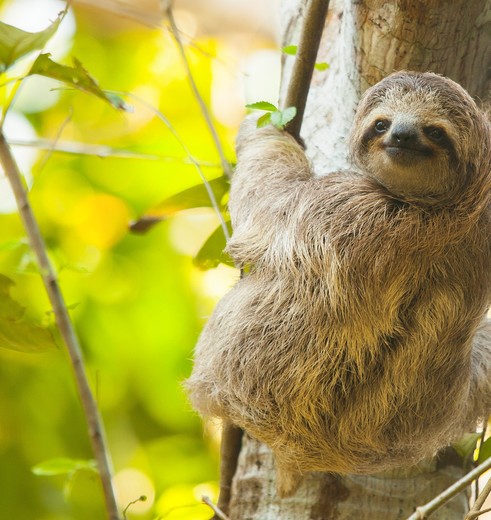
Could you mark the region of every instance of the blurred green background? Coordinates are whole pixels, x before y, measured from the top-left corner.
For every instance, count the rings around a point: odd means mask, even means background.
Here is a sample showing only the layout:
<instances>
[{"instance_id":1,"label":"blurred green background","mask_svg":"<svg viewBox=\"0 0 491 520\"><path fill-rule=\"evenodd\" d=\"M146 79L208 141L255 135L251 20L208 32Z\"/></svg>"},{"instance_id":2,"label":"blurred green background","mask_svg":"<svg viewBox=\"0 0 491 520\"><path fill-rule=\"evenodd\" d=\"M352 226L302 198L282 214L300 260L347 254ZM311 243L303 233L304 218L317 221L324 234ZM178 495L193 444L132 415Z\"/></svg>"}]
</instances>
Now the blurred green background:
<instances>
[{"instance_id":1,"label":"blurred green background","mask_svg":"<svg viewBox=\"0 0 491 520\"><path fill-rule=\"evenodd\" d=\"M211 510L199 502L202 494L217 498L218 436L216 425L203 426L187 402L180 384L190 371L193 346L203 324L218 298L234 283L239 273L223 265L206 272L193 264L193 257L220 222L210 207L179 211L140 236L128 231L128 224L146 213L166 198L201 181L179 141L150 108L136 98L126 98L133 111L120 113L98 98L68 88L57 82L36 76L24 81L7 116L4 128L30 189L30 196L86 356L87 369L105 422L114 465L118 500L122 509L142 495L148 499L128 507L127 519L209 519ZM34 355L0 347L0 518L22 520L104 519L99 480L86 468L69 475L34 475L32 468L52 459L92 459L85 423L74 385L70 366L62 348ZM174 41L159 10L159 1L76 1L47 49L58 62L69 64L75 55L103 88L131 93L163 113L210 180L222 175L219 158L194 95ZM274 3L233 1L176 2L175 15L198 86L212 114L228 159L234 161L233 143L246 103L265 99L276 103L280 59L275 40ZM4 175L0 175L0 273L15 281L9 295L26 309L25 320L46 326L53 323L53 316ZM65 4L57 0L0 0L0 20L31 32L46 28ZM25 58L2 76L0 97L5 107L15 85L8 80L25 74L36 55Z\"/></svg>"}]
</instances>

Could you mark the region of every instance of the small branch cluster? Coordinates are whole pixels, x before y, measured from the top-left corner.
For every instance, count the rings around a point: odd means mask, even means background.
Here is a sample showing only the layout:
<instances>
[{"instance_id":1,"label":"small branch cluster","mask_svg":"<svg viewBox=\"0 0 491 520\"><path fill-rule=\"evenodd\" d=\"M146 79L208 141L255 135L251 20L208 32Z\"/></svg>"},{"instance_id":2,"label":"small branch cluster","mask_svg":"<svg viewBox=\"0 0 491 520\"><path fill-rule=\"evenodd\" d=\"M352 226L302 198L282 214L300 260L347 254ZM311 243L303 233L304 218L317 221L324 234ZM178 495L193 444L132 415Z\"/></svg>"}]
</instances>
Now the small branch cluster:
<instances>
[{"instance_id":1,"label":"small branch cluster","mask_svg":"<svg viewBox=\"0 0 491 520\"><path fill-rule=\"evenodd\" d=\"M444 505L448 501L456 495L472 484L473 481L481 476L485 472L491 469L491 458L486 460L467 474L434 498L429 502L417 508L415 512L406 520L424 520L432 513ZM472 520L484 513L489 510L480 510L485 500L491 491L491 481L489 481L479 496L474 505L465 518L465 520Z\"/></svg>"}]
</instances>

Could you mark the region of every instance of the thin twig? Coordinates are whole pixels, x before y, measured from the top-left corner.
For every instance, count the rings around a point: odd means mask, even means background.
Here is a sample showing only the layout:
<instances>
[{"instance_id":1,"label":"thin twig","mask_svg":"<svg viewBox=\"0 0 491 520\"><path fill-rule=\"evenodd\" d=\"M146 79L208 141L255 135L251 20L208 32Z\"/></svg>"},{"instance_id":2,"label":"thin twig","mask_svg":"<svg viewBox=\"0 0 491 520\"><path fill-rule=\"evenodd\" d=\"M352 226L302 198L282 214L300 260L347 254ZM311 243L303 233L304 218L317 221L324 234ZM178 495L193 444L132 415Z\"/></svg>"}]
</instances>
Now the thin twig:
<instances>
[{"instance_id":1,"label":"thin twig","mask_svg":"<svg viewBox=\"0 0 491 520\"><path fill-rule=\"evenodd\" d=\"M1 117L0 122L0 130L3 129L6 120L7 114L10 109L13 105L17 99L20 93L25 81L26 77L16 78L14 81L16 82L3 108Z\"/></svg>"},{"instance_id":2,"label":"thin twig","mask_svg":"<svg viewBox=\"0 0 491 520\"><path fill-rule=\"evenodd\" d=\"M474 513L469 512L465 519L466 520L473 520L478 517L489 512L491 512L491 508L486 508L486 509L478 511L477 511Z\"/></svg>"},{"instance_id":3,"label":"thin twig","mask_svg":"<svg viewBox=\"0 0 491 520\"><path fill-rule=\"evenodd\" d=\"M148 499L147 498L145 495L141 495L141 496L134 500L129 502L123 511L123 516L124 520L127 520L127 512L131 506L139 502L144 502Z\"/></svg>"},{"instance_id":4,"label":"thin twig","mask_svg":"<svg viewBox=\"0 0 491 520\"><path fill-rule=\"evenodd\" d=\"M182 61L186 71L189 82L195 98L199 105L204 118L210 132L220 159L224 174L231 178L231 170L230 165L225 156L221 143L214 125L209 111L197 87L186 53L180 34L179 30L175 22L171 1L165 0L161 2L162 8L168 19L171 32L177 44Z\"/></svg>"},{"instance_id":5,"label":"thin twig","mask_svg":"<svg viewBox=\"0 0 491 520\"><path fill-rule=\"evenodd\" d=\"M73 111L71 107L67 116L60 126L55 136L52 147L48 148L47 152L41 163L37 172L38 176L43 169L51 157L54 151L54 148L58 142L65 128L71 120L73 115Z\"/></svg>"},{"instance_id":6,"label":"thin twig","mask_svg":"<svg viewBox=\"0 0 491 520\"><path fill-rule=\"evenodd\" d=\"M102 421L92 392L89 385L80 346L72 324L53 268L47 254L46 247L23 185L22 178L16 162L6 141L2 131L0 131L0 161L12 187L21 218L24 224L32 249L36 256L42 278L51 303L57 324L66 346L74 373L78 391L88 426L88 431L93 451L97 464L104 493L106 512L109 520L120 520L111 481L111 469L110 458L106 443Z\"/></svg>"},{"instance_id":7,"label":"thin twig","mask_svg":"<svg viewBox=\"0 0 491 520\"><path fill-rule=\"evenodd\" d=\"M479 447L477 451L478 459L486 436L487 426L488 421L487 421L485 422L484 422L483 426L479 440ZM475 496L474 503L478 498L480 493L479 486L479 479L475 479Z\"/></svg>"},{"instance_id":8,"label":"thin twig","mask_svg":"<svg viewBox=\"0 0 491 520\"><path fill-rule=\"evenodd\" d=\"M478 477L491 468L491 458L489 458L445 490L430 501L422 506L417 507L416 510L407 520L421 520L425 519L433 512L442 506L448 501L471 484Z\"/></svg>"},{"instance_id":9,"label":"thin twig","mask_svg":"<svg viewBox=\"0 0 491 520\"><path fill-rule=\"evenodd\" d=\"M151 154L116 148L104 145L80 143L79 142L59 141L58 142L41 138L35 140L9 139L8 140L9 145L36 148L42 150L48 150L57 153L94 156L101 158L139 159L154 161L163 161L177 163L183 163L193 165L197 163L202 167L211 168L220 168L220 164L211 162L192 160L188 158L175 157L157 154Z\"/></svg>"},{"instance_id":10,"label":"thin twig","mask_svg":"<svg viewBox=\"0 0 491 520\"><path fill-rule=\"evenodd\" d=\"M214 512L217 517L222 520L230 520L228 516L217 506L214 504L208 496L203 495L202 498L202 502L209 506Z\"/></svg>"},{"instance_id":11,"label":"thin twig","mask_svg":"<svg viewBox=\"0 0 491 520\"><path fill-rule=\"evenodd\" d=\"M465 520L473 520L484 512L480 512L480 511L486 499L491 492L491 478L486 484L477 498L475 502L465 518ZM489 459L486 461L484 462L489 462Z\"/></svg>"},{"instance_id":12,"label":"thin twig","mask_svg":"<svg viewBox=\"0 0 491 520\"><path fill-rule=\"evenodd\" d=\"M285 100L285 107L295 106L296 110L296 116L286 126L285 130L293 136L298 141L300 141L300 131L313 72L320 42L327 14L329 4L329 0L310 0L308 4L302 28L299 42Z\"/></svg>"}]
</instances>

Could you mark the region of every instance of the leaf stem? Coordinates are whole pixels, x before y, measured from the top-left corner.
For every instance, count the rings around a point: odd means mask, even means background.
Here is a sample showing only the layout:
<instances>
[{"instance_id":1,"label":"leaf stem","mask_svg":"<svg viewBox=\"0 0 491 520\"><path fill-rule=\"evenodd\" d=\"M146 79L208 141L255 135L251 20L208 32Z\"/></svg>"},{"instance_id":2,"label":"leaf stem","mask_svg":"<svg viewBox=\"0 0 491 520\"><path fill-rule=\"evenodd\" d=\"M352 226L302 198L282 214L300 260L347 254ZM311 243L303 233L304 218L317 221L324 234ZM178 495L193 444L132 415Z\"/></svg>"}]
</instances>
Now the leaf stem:
<instances>
[{"instance_id":1,"label":"leaf stem","mask_svg":"<svg viewBox=\"0 0 491 520\"><path fill-rule=\"evenodd\" d=\"M111 481L111 465L102 422L97 405L89 385L81 349L67 310L59 284L47 253L45 244L27 196L19 169L3 133L0 129L0 161L13 190L19 212L38 263L43 281L50 300L58 327L65 343L74 373L78 392L86 418L90 440L100 476L105 500L106 513L109 520L120 520Z\"/></svg>"}]
</instances>

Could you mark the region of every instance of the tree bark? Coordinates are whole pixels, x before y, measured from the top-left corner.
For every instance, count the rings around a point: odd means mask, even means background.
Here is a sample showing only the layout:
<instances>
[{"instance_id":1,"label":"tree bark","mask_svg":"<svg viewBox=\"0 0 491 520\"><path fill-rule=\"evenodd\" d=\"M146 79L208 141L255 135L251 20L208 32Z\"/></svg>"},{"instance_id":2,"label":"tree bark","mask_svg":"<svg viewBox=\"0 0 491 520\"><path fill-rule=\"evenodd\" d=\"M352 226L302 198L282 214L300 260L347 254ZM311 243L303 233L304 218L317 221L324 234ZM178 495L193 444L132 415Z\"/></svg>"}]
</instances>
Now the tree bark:
<instances>
[{"instance_id":1,"label":"tree bark","mask_svg":"<svg viewBox=\"0 0 491 520\"><path fill-rule=\"evenodd\" d=\"M366 88L397 69L431 71L445 75L460 83L478 100L488 100L491 77L491 0L394 0L332 0L318 59L330 64L329 70L315 73L309 95L301 134L317 174L323 174L348 166L347 151L347 138L359 97ZM340 477L321 473L307 475L295 496L281 500L276 496L275 487L274 461L268 448L245 435L237 471L233 481L229 515L232 520L395 520L407 518L417 505L421 505L450 485L464 473L459 459L447 456L442 460L428 460L418 465L382 475ZM297 44L305 0L282 0L283 45ZM436 520L462 520L468 508L466 494L460 494L431 516ZM285 96L293 57L284 57L281 99Z\"/></svg>"}]
</instances>

